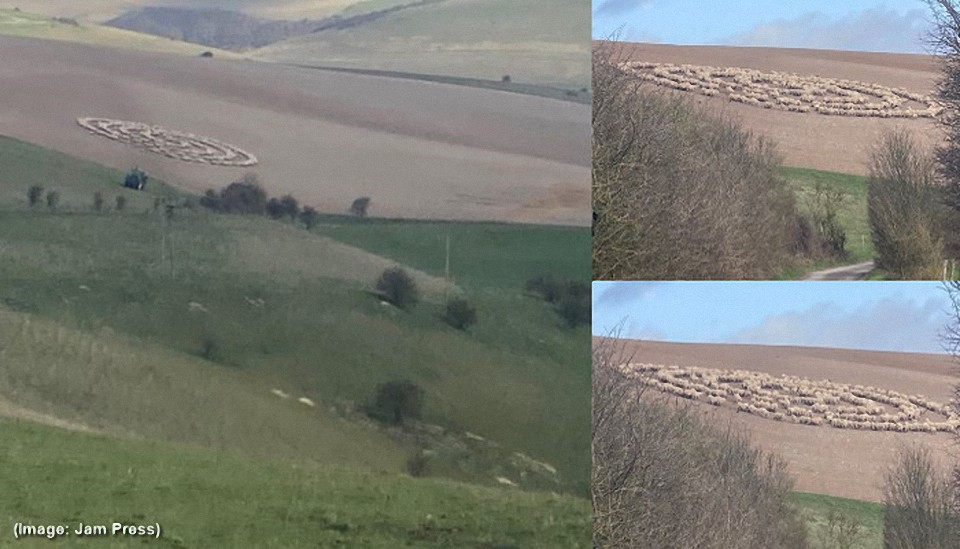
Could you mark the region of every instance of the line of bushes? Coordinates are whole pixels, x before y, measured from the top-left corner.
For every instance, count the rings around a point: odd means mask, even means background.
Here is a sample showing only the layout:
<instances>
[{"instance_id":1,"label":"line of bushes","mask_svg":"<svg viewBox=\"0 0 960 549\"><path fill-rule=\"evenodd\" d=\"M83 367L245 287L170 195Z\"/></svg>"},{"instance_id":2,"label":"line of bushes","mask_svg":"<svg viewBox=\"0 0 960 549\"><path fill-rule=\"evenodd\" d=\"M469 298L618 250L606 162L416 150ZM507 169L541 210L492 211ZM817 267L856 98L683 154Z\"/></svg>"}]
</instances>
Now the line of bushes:
<instances>
[{"instance_id":1,"label":"line of bushes","mask_svg":"<svg viewBox=\"0 0 960 549\"><path fill-rule=\"evenodd\" d=\"M290 194L279 197L269 197L254 173L248 173L239 181L233 182L221 190L207 189L200 199L200 205L215 212L229 214L262 215L275 219L289 219L293 221L299 220L307 229L312 229L320 220L320 213L312 206L301 206L298 200ZM349 209L350 214L358 218L366 218L371 201L369 197L361 197L354 200Z\"/></svg>"},{"instance_id":2,"label":"line of bushes","mask_svg":"<svg viewBox=\"0 0 960 549\"><path fill-rule=\"evenodd\" d=\"M591 322L591 294L589 282L579 280L559 280L551 275L541 275L528 280L525 288L527 292L537 295L554 306L555 310L569 328L574 328Z\"/></svg>"}]
</instances>

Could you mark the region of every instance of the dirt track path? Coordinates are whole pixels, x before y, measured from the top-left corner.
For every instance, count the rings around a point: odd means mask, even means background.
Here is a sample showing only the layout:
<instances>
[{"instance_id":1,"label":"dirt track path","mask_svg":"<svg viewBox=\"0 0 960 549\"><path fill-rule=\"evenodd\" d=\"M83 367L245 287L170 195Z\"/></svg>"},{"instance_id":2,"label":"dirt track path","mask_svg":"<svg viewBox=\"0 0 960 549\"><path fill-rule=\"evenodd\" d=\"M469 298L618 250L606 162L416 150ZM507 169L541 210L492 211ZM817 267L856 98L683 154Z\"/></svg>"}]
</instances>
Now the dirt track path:
<instances>
[{"instance_id":1,"label":"dirt track path","mask_svg":"<svg viewBox=\"0 0 960 549\"><path fill-rule=\"evenodd\" d=\"M809 273L800 279L802 280L811 281L840 281L863 280L874 267L874 261L870 261L856 264L837 267Z\"/></svg>"}]
</instances>

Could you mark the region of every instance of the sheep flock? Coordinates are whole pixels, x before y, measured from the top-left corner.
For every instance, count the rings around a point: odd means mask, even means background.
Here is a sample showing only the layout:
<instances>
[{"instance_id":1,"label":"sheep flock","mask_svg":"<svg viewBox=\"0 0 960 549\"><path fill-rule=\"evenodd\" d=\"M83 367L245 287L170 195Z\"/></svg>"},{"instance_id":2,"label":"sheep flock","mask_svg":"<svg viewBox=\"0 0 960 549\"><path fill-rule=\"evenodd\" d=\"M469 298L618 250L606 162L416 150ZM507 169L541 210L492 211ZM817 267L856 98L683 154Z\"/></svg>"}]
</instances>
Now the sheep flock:
<instances>
[{"instance_id":1,"label":"sheep flock","mask_svg":"<svg viewBox=\"0 0 960 549\"><path fill-rule=\"evenodd\" d=\"M878 431L947 433L960 431L960 403L953 401L945 404L934 402L920 395L907 395L884 389L786 375L778 376L750 371L671 366L633 363L623 366L622 371L642 384L668 394L718 407L727 407L771 420L815 426Z\"/></svg>"},{"instance_id":2,"label":"sheep flock","mask_svg":"<svg viewBox=\"0 0 960 549\"><path fill-rule=\"evenodd\" d=\"M116 120L104 118L78 118L78 124L93 134L124 143L173 159L219 166L246 167L255 165L259 162L255 156L235 146L221 142L211 138L136 122Z\"/></svg>"},{"instance_id":3,"label":"sheep flock","mask_svg":"<svg viewBox=\"0 0 960 549\"><path fill-rule=\"evenodd\" d=\"M840 116L890 118L936 118L943 110L942 105L928 96L900 88L893 88L877 84L807 75L729 67L718 67L633 61L620 64L620 68L644 81L675 90L696 93L709 97L725 97L731 101L762 108L796 112Z\"/></svg>"}]
</instances>

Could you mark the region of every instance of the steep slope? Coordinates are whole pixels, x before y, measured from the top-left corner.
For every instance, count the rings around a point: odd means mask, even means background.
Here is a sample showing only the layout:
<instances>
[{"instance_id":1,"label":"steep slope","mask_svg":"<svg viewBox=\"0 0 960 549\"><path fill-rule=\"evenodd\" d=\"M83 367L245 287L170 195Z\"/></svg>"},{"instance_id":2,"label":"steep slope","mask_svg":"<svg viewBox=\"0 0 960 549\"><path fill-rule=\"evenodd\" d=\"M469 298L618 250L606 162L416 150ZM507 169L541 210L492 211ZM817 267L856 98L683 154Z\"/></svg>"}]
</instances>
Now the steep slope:
<instances>
[{"instance_id":1,"label":"steep slope","mask_svg":"<svg viewBox=\"0 0 960 549\"><path fill-rule=\"evenodd\" d=\"M494 470L524 487L517 468L534 464L513 451L550 464L560 474L550 488L585 492L589 468L589 371L585 327L569 330L546 303L524 294L525 278L547 273L584 280L589 273L588 230L499 224L370 221L330 217L312 232L292 223L179 208L170 220L154 206L154 198L186 198L153 179L144 192L120 189L123 173L25 143L0 138L0 255L0 306L8 309L0 335L0 378L0 397L36 412L98 429L193 443L311 459L350 448L349 442L322 448L325 429L357 428L358 442L367 436L362 411L381 383L409 378L425 390L424 420L457 436L468 431L491 442L479 455L461 438L441 440L434 474L495 485ZM370 292L383 269L399 263L413 275L423 299L409 312L383 305ZM443 321L446 295L464 295L477 307L479 323L466 332L453 329ZM27 189L34 184L61 194L57 208L27 207ZM380 448L374 453L395 466L406 459L414 441L401 436L400 453ZM449 273L457 285L444 283L444 239L453 241ZM95 192L101 192L107 206L98 212L92 206ZM300 395L319 403L316 411L295 402ZM121 212L113 205L117 195L128 199ZM276 398L272 387L290 394L290 401ZM383 442L383 434L376 430L368 435Z\"/></svg>"}]
</instances>

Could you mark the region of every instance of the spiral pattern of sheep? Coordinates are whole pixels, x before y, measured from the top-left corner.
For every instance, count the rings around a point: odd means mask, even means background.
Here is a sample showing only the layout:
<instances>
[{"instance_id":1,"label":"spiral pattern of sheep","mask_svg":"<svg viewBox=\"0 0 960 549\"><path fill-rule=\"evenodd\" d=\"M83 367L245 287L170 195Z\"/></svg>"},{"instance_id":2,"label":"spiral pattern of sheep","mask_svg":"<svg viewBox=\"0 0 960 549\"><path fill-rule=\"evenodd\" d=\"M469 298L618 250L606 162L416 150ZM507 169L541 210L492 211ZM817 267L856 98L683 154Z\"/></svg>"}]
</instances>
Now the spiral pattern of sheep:
<instances>
[{"instance_id":1,"label":"spiral pattern of sheep","mask_svg":"<svg viewBox=\"0 0 960 549\"><path fill-rule=\"evenodd\" d=\"M219 166L246 167L255 165L259 162L255 156L237 147L211 138L149 125L143 123L102 118L78 118L78 124L94 134L131 145L173 159Z\"/></svg>"},{"instance_id":2,"label":"spiral pattern of sheep","mask_svg":"<svg viewBox=\"0 0 960 549\"><path fill-rule=\"evenodd\" d=\"M752 69L673 64L632 61L620 64L623 70L645 81L676 90L698 93L710 97L725 97L731 101L768 109L839 116L894 118L935 118L943 111L943 106L930 97L901 88L892 88L878 84L773 71L761 71Z\"/></svg>"},{"instance_id":3,"label":"spiral pattern of sheep","mask_svg":"<svg viewBox=\"0 0 960 549\"><path fill-rule=\"evenodd\" d=\"M937 403L919 395L907 395L884 389L786 375L776 376L759 372L645 364L630 364L622 367L624 373L657 390L691 400L705 402L718 407L726 406L767 419L817 426L824 425L838 428L902 432L956 432L960 427L960 407L957 402Z\"/></svg>"}]
</instances>

